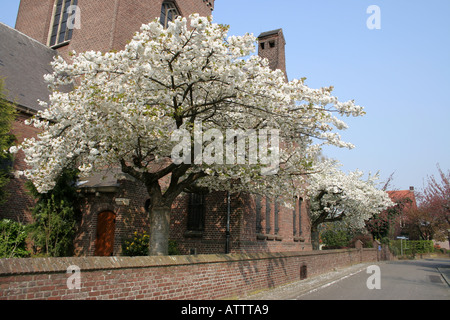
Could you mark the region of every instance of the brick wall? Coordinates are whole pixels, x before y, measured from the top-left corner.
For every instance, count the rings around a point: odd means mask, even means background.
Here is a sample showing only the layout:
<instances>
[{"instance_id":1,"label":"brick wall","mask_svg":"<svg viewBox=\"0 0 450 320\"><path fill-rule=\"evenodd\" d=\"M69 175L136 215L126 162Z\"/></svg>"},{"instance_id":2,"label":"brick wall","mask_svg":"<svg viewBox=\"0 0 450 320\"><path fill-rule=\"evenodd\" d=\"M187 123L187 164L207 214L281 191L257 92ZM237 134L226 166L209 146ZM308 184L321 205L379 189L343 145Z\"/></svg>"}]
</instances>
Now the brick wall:
<instances>
[{"instance_id":1,"label":"brick wall","mask_svg":"<svg viewBox=\"0 0 450 320\"><path fill-rule=\"evenodd\" d=\"M225 253L226 230L227 208L227 192L216 192L205 195L204 199L205 207L205 227L203 231L199 232L189 232L187 229L188 207L188 195L180 195L172 208L171 223L170 238L176 241L179 249L182 254L189 254L193 252L198 254ZM239 231L236 227L237 220L235 215L231 213L231 236L230 247L236 248L239 237Z\"/></svg>"},{"instance_id":2,"label":"brick wall","mask_svg":"<svg viewBox=\"0 0 450 320\"><path fill-rule=\"evenodd\" d=\"M122 50L131 39L134 33L139 31L141 25L160 17L163 0L144 1L140 0L78 0L78 5L81 11L81 29L73 29L73 35L70 43L56 49L66 60L70 51L82 52L90 50L106 52L113 50ZM18 16L16 23L16 29L47 45L53 11L54 0L21 0ZM215 1L193 0L183 0L175 1L181 14L186 17L193 13L198 13L203 16L210 16Z\"/></svg>"},{"instance_id":3,"label":"brick wall","mask_svg":"<svg viewBox=\"0 0 450 320\"><path fill-rule=\"evenodd\" d=\"M63 258L9 259L0 259L0 300L65 299L100 299L104 300L119 299L212 299L235 298L256 291L275 287L300 280L300 268L306 265L308 277L324 273L339 267L377 260L377 249L351 249L347 250L337 250L305 252L216 255L150 257L109 257ZM67 283L71 274L67 273L68 267L73 265L80 267L80 289L69 289Z\"/></svg>"},{"instance_id":4,"label":"brick wall","mask_svg":"<svg viewBox=\"0 0 450 320\"><path fill-rule=\"evenodd\" d=\"M99 192L95 190L83 190L81 203L82 217L74 243L76 256L90 256L94 255L96 243L97 227L97 220L98 216L101 212L108 211L114 212L116 216L115 220L114 245L113 255L120 255L122 250L121 246L124 239L136 232L149 231L149 224L148 214L144 209L145 201L149 198L147 191L141 183L137 183L127 180L120 180L120 185L111 192ZM126 199L129 201L126 206L117 199Z\"/></svg>"},{"instance_id":5,"label":"brick wall","mask_svg":"<svg viewBox=\"0 0 450 320\"><path fill-rule=\"evenodd\" d=\"M44 44L47 44L48 37L52 15L51 14L55 0L42 0L38 1L32 0L21 0L15 27L18 30L36 40Z\"/></svg>"},{"instance_id":6,"label":"brick wall","mask_svg":"<svg viewBox=\"0 0 450 320\"><path fill-rule=\"evenodd\" d=\"M311 250L309 218L307 211L307 202L296 201L295 206L295 218L294 215L294 209L283 206L281 200L277 200L277 204L275 204L275 199L260 198L259 203L256 196L248 194L241 194L232 201L232 207L239 219L240 238L239 241L239 252L271 252L304 251ZM299 206L301 206L301 210L299 212Z\"/></svg>"},{"instance_id":7,"label":"brick wall","mask_svg":"<svg viewBox=\"0 0 450 320\"><path fill-rule=\"evenodd\" d=\"M309 227L309 219L305 202L302 203L301 218L301 225L299 220L298 207L296 217L296 232L294 236L293 215L292 210L279 205L278 222L278 230L275 234L275 207L274 202L270 203L270 219L271 230L266 233L266 209L265 200L261 200L261 223L264 233L258 234L255 196L243 193L230 195L230 228L229 253L305 251L311 250ZM113 211L116 215L114 250L114 255L121 255L121 242L135 231L141 232L149 229L149 223L148 214L144 208L145 201L149 198L147 191L141 183L122 179L114 192L83 192L83 198L81 204L83 214L75 242L76 256L94 256L98 214L104 211ZM209 254L226 253L226 239L228 206L227 197L227 192L213 192L205 195L205 226L203 232L191 232L187 229L188 207L188 194L182 194L176 198L172 206L170 234L169 238L176 241L180 254ZM116 199L128 199L129 203L125 205L116 202ZM300 225L302 229L300 234Z\"/></svg>"}]
</instances>

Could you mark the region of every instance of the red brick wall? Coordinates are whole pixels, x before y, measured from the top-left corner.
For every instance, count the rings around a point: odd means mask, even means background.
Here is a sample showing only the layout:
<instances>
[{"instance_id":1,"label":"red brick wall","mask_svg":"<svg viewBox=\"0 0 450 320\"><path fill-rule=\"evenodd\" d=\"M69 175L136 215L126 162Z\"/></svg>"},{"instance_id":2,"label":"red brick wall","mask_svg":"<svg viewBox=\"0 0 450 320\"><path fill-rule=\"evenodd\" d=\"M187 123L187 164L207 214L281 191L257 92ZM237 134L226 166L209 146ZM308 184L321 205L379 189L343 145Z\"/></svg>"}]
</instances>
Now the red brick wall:
<instances>
[{"instance_id":1,"label":"red brick wall","mask_svg":"<svg viewBox=\"0 0 450 320\"><path fill-rule=\"evenodd\" d=\"M275 203L274 199L269 200L270 212L268 222L266 214L267 198L261 198L260 207L261 230L258 234L257 230L256 197L248 194L242 194L235 198L232 204L232 207L239 219L240 240L237 252L276 252L297 251L312 250L310 238L310 232L309 219L306 202L301 202L301 232L299 232L300 226L298 208L299 202L297 199L295 223L293 220L293 209L283 206L281 201L278 201L278 230L276 231ZM270 224L270 231L267 233L267 224ZM296 233L294 236L294 222L295 224Z\"/></svg>"},{"instance_id":2,"label":"red brick wall","mask_svg":"<svg viewBox=\"0 0 450 320\"><path fill-rule=\"evenodd\" d=\"M81 203L82 213L82 218L75 241L75 256L93 256L95 251L97 228L97 222L98 214L105 211L111 211L116 214L114 248L113 255L120 255L122 251L121 247L123 240L130 236L136 231L140 232L149 231L149 224L148 215L144 208L145 202L148 198L147 191L140 183L136 183L126 180L122 180L118 191L113 193L106 192L82 192L83 197ZM129 205L124 205L115 201L120 198L125 199L129 199Z\"/></svg>"},{"instance_id":3,"label":"red brick wall","mask_svg":"<svg viewBox=\"0 0 450 320\"><path fill-rule=\"evenodd\" d=\"M36 40L44 44L47 44L48 37L52 15L51 14L53 10L54 0L21 0L15 27L18 30Z\"/></svg>"},{"instance_id":4,"label":"red brick wall","mask_svg":"<svg viewBox=\"0 0 450 320\"><path fill-rule=\"evenodd\" d=\"M0 259L0 300L39 299L104 299L219 299L244 296L249 293L275 287L300 280L300 268L306 264L308 277L321 274L337 268L365 262L377 261L377 251L373 249L351 249L293 253L275 253L253 254L183 256L159 257L56 258L16 259ZM80 289L68 289L67 280L71 275L67 273L67 267L75 265L80 268Z\"/></svg>"},{"instance_id":5,"label":"red brick wall","mask_svg":"<svg viewBox=\"0 0 450 320\"><path fill-rule=\"evenodd\" d=\"M82 52L90 50L106 52L113 50L122 50L126 43L130 41L134 33L139 31L141 25L160 17L163 0L153 0L149 1L137 0L78 0L78 5L81 11L81 28L73 30L71 43L57 49L66 60L70 51ZM16 29L41 42L47 44L53 10L54 0L21 0L18 16L16 23ZM175 1L181 13L185 17L193 13L198 13L203 16L211 16L211 6L207 3L215 1L193 0Z\"/></svg>"},{"instance_id":6,"label":"red brick wall","mask_svg":"<svg viewBox=\"0 0 450 320\"><path fill-rule=\"evenodd\" d=\"M309 227L309 220L304 202L302 206L302 238L299 237L299 231L298 211L296 215L297 233L294 237L292 210L279 205L279 230L276 238L274 231L274 203L271 204L271 232L263 237L257 233L255 200L250 194L232 194L230 198L230 230L229 253L305 251L311 250ZM121 242L135 231L141 232L149 229L148 213L144 209L145 201L149 198L145 187L140 183L122 180L116 193L83 193L84 197L82 203L83 216L75 243L77 256L90 256L94 254L98 213L105 211L113 211L116 215L116 224L114 248L114 255L121 255ZM188 205L188 197L185 193L177 197L172 207L171 220L170 239L176 241L181 254L209 254L226 253L226 226L228 206L227 199L227 192L213 192L205 196L205 228L203 232L190 233L187 229ZM262 226L265 233L265 202L263 199L261 209ZM131 200L128 205L117 204L115 200L119 198L123 198Z\"/></svg>"},{"instance_id":7,"label":"red brick wall","mask_svg":"<svg viewBox=\"0 0 450 320\"><path fill-rule=\"evenodd\" d=\"M227 192L215 192L205 195L205 229L201 234L197 233L193 234L188 232L187 228L188 206L188 195L182 195L178 197L172 209L170 238L176 241L179 249L182 254L188 254L195 251L198 254L225 253L226 230L227 208ZM232 246L236 246L236 242L239 237L239 231L236 227L237 220L235 216L231 214L231 240Z\"/></svg>"}]
</instances>

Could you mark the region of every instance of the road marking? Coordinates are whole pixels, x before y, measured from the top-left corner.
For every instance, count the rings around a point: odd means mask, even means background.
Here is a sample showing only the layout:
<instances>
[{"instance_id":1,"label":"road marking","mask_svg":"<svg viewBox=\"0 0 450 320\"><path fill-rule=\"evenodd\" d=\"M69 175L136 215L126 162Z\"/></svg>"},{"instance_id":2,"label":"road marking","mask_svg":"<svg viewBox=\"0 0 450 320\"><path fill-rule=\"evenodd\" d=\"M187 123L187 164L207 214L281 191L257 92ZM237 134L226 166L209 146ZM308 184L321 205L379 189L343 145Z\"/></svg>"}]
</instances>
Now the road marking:
<instances>
[{"instance_id":1,"label":"road marking","mask_svg":"<svg viewBox=\"0 0 450 320\"><path fill-rule=\"evenodd\" d=\"M312 289L307 292L300 295L293 299L294 300L296 300L301 297L305 295L310 294L317 291L330 286L343 280L353 276L367 269L365 267L361 269L347 275L343 276L343 277L325 284L319 287Z\"/></svg>"}]
</instances>

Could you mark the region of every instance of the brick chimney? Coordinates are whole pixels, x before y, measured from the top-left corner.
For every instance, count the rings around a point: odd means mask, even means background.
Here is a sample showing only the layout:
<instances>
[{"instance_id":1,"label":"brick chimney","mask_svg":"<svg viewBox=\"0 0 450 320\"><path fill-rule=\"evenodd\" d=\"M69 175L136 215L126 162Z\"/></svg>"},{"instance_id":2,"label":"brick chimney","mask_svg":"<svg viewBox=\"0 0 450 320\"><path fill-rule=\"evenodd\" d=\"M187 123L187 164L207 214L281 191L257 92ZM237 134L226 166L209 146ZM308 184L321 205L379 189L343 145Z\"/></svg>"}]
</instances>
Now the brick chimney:
<instances>
[{"instance_id":1,"label":"brick chimney","mask_svg":"<svg viewBox=\"0 0 450 320\"><path fill-rule=\"evenodd\" d=\"M273 70L279 69L284 72L287 81L285 49L286 42L283 33L282 29L278 29L274 30L261 33L258 37L258 53L260 57L268 59L270 68Z\"/></svg>"}]
</instances>

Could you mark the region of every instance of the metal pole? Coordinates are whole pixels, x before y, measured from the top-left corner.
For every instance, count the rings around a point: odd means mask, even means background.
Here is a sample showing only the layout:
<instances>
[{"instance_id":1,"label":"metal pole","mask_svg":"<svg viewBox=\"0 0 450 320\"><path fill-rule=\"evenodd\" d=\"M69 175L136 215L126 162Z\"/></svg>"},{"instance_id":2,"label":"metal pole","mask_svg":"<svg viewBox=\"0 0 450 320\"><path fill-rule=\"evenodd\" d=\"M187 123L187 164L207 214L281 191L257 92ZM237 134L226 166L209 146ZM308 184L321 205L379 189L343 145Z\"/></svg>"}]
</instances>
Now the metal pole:
<instances>
[{"instance_id":1,"label":"metal pole","mask_svg":"<svg viewBox=\"0 0 450 320\"><path fill-rule=\"evenodd\" d=\"M230 253L230 224L231 206L231 201L230 192L227 192L227 212L226 231L226 237L225 252L226 254Z\"/></svg>"}]
</instances>

